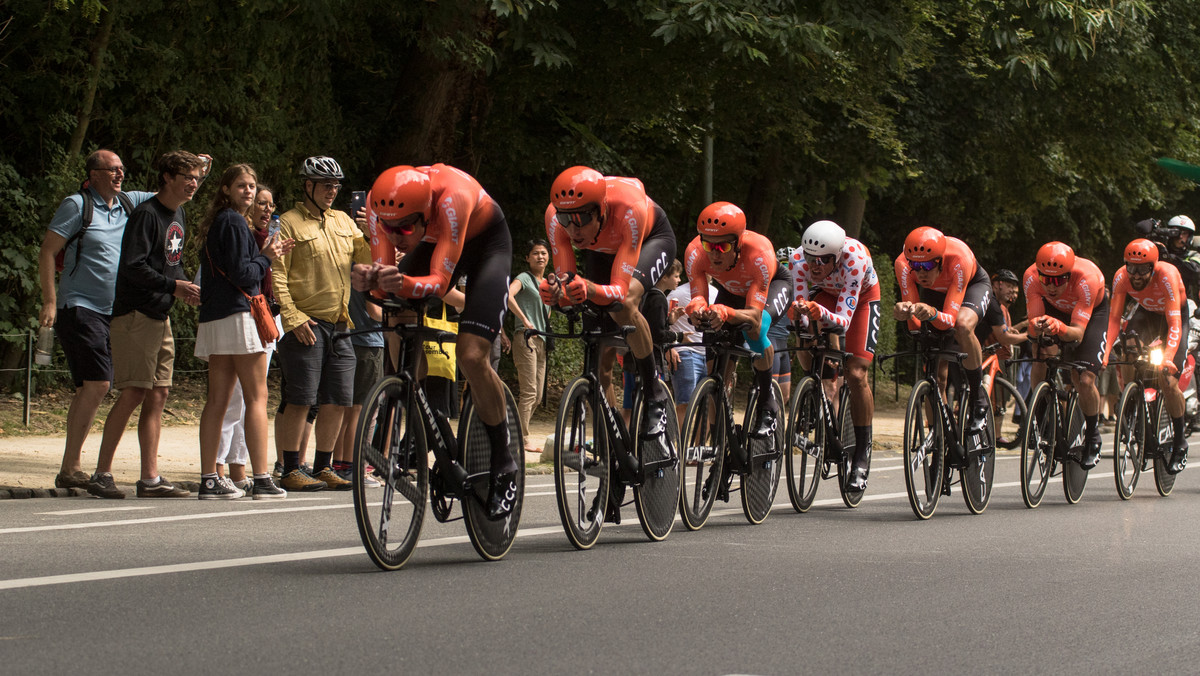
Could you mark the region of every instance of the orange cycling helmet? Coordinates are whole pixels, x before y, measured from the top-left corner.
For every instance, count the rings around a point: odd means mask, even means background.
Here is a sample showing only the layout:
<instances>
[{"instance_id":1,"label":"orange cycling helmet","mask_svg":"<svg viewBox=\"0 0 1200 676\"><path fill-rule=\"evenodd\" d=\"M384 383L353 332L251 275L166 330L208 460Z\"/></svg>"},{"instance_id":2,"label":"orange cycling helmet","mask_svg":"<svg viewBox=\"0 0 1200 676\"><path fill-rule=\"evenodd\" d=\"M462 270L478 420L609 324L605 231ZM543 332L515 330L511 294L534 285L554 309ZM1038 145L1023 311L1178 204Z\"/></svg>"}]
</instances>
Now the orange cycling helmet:
<instances>
[{"instance_id":1,"label":"orange cycling helmet","mask_svg":"<svg viewBox=\"0 0 1200 676\"><path fill-rule=\"evenodd\" d=\"M551 202L557 211L578 211L592 206L601 207L604 203L606 192L606 178L596 170L583 166L576 166L563 171L554 181L551 188Z\"/></svg>"},{"instance_id":2,"label":"orange cycling helmet","mask_svg":"<svg viewBox=\"0 0 1200 676\"><path fill-rule=\"evenodd\" d=\"M908 261L921 262L934 260L943 256L946 246L946 239L942 232L932 227L924 226L912 231L905 240L904 249L904 254Z\"/></svg>"},{"instance_id":3,"label":"orange cycling helmet","mask_svg":"<svg viewBox=\"0 0 1200 676\"><path fill-rule=\"evenodd\" d=\"M1040 273L1049 277L1055 277L1068 274L1073 270L1075 255L1071 247L1064 243L1055 241L1045 244L1039 250L1036 257L1036 263L1037 269Z\"/></svg>"},{"instance_id":4,"label":"orange cycling helmet","mask_svg":"<svg viewBox=\"0 0 1200 676\"><path fill-rule=\"evenodd\" d=\"M746 218L742 209L730 202L716 202L704 208L698 217L697 228L701 235L716 237L735 235L739 241L746 228Z\"/></svg>"},{"instance_id":5,"label":"orange cycling helmet","mask_svg":"<svg viewBox=\"0 0 1200 676\"><path fill-rule=\"evenodd\" d=\"M1127 245L1124 251L1124 261L1131 264L1156 263L1159 259L1159 255L1157 245L1147 239L1142 238L1134 240Z\"/></svg>"},{"instance_id":6,"label":"orange cycling helmet","mask_svg":"<svg viewBox=\"0 0 1200 676\"><path fill-rule=\"evenodd\" d=\"M370 193L371 207L379 219L390 221L400 220L415 214L420 214L427 222L432 216L432 190L429 176L411 166L403 165L385 170L375 181Z\"/></svg>"}]
</instances>

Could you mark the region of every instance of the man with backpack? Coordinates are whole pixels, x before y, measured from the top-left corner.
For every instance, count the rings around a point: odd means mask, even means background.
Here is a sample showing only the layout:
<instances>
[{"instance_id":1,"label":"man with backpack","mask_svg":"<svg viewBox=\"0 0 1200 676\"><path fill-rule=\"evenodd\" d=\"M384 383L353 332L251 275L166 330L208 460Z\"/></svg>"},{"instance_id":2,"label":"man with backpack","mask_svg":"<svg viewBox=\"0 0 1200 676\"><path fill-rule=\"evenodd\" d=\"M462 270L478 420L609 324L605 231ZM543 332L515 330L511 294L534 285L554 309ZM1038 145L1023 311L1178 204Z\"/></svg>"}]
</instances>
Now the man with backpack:
<instances>
[{"instance_id":1,"label":"man with backpack","mask_svg":"<svg viewBox=\"0 0 1200 676\"><path fill-rule=\"evenodd\" d=\"M68 411L65 449L60 471L55 480L55 487L86 488L90 477L82 471L81 458L82 446L113 377L109 333L123 233L130 214L136 206L153 197L154 193L137 191L121 192L125 170L120 158L111 150L97 150L86 159L87 186L63 200L50 223L39 252L39 276L43 300L39 324L44 327L53 326L62 345L76 390ZM55 288L56 256L62 256L61 277Z\"/></svg>"}]
</instances>

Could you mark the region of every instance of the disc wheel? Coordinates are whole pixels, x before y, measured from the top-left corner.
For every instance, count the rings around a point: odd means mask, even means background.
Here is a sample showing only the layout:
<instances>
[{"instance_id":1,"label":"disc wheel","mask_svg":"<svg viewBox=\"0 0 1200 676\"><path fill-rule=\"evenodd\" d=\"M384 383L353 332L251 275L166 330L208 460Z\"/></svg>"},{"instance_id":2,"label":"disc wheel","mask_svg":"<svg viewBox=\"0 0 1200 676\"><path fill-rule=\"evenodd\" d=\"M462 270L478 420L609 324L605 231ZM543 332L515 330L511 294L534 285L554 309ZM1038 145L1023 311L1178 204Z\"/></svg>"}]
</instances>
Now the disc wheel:
<instances>
[{"instance_id":1,"label":"disc wheel","mask_svg":"<svg viewBox=\"0 0 1200 676\"><path fill-rule=\"evenodd\" d=\"M822 415L820 384L814 377L806 376L800 382L792 396L789 406L787 427L787 446L784 456L786 468L788 493L793 508L800 513L805 513L811 508L820 480L824 455L825 427Z\"/></svg>"},{"instance_id":2,"label":"disc wheel","mask_svg":"<svg viewBox=\"0 0 1200 676\"><path fill-rule=\"evenodd\" d=\"M756 422L755 417L758 391L755 387L751 391L744 418L743 429L747 431L747 449L750 465L741 478L741 499L744 515L751 524L761 524L771 512L778 487L781 466L780 457L785 440L785 425L777 424L768 437L760 438L750 436L749 431ZM777 402L782 401L782 393L777 383L772 380L771 385Z\"/></svg>"},{"instance_id":3,"label":"disc wheel","mask_svg":"<svg viewBox=\"0 0 1200 676\"><path fill-rule=\"evenodd\" d=\"M976 438L968 433L963 433L963 442L967 455L967 461L961 472L961 487L964 500L970 512L974 514L980 514L985 511L989 503L994 483L994 474L996 458L995 425L992 408L987 406L983 434ZM963 423L964 430L968 427L969 420ZM969 407L965 414L969 415Z\"/></svg>"},{"instance_id":4,"label":"disc wheel","mask_svg":"<svg viewBox=\"0 0 1200 676\"><path fill-rule=\"evenodd\" d=\"M1014 385L1005 378L997 376L994 380L992 390L993 411L996 424L996 443L998 448L1011 449L1018 448L1022 441L1025 423L1028 419L1028 407L1025 400Z\"/></svg>"},{"instance_id":5,"label":"disc wheel","mask_svg":"<svg viewBox=\"0 0 1200 676\"><path fill-rule=\"evenodd\" d=\"M405 403L409 396L406 385L400 378L392 376L381 379L369 392L356 429L352 485L355 520L369 558L382 570L397 570L407 562L419 539L429 493L428 450L424 428L414 410L405 412ZM370 497L379 496L379 502L370 502L364 481L368 471L378 476L383 491L371 492Z\"/></svg>"},{"instance_id":6,"label":"disc wheel","mask_svg":"<svg viewBox=\"0 0 1200 676\"><path fill-rule=\"evenodd\" d=\"M488 498L488 483L483 483L482 493L476 484L477 500L467 495L462 501L465 525L472 544L477 552L484 560L495 561L505 556L515 539L522 513L525 482L524 444L515 399L507 387L501 383L506 404L506 424L508 428L508 450L517 464L515 493L505 498L511 501L512 509L507 517L497 520L488 519L485 506ZM472 397L468 394L464 401L460 417L459 442L459 461L470 476L491 471L491 445L483 422L478 418Z\"/></svg>"},{"instance_id":7,"label":"disc wheel","mask_svg":"<svg viewBox=\"0 0 1200 676\"><path fill-rule=\"evenodd\" d=\"M929 381L921 380L913 388L906 407L903 448L904 454L904 476L910 504L915 515L921 520L930 518L936 509L942 490L944 454L943 421L936 393Z\"/></svg>"},{"instance_id":8,"label":"disc wheel","mask_svg":"<svg viewBox=\"0 0 1200 676\"><path fill-rule=\"evenodd\" d=\"M644 433L651 421L646 419L649 410L643 397L639 394L635 399L630 419L636 422L631 434L638 459L644 471L641 484L634 486L634 499L639 521L647 537L652 541L660 541L666 538L673 528L680 497L679 427L673 400L669 398L662 414L665 433L650 438Z\"/></svg>"},{"instance_id":9,"label":"disc wheel","mask_svg":"<svg viewBox=\"0 0 1200 676\"><path fill-rule=\"evenodd\" d=\"M856 446L856 438L851 409L849 390L847 386L841 386L839 393L839 405L838 409L839 429L839 434L842 450L842 459L838 467L838 486L844 505L849 508L854 508L859 505L866 490L852 490L848 488L848 483Z\"/></svg>"},{"instance_id":10,"label":"disc wheel","mask_svg":"<svg viewBox=\"0 0 1200 676\"><path fill-rule=\"evenodd\" d=\"M1037 508L1043 498L1053 472L1054 462L1053 456L1057 426L1056 419L1057 414L1056 395L1048 383L1042 382L1037 384L1031 393L1027 411L1026 422L1021 439L1021 453L1020 482L1023 501L1028 508Z\"/></svg>"},{"instance_id":11,"label":"disc wheel","mask_svg":"<svg viewBox=\"0 0 1200 676\"><path fill-rule=\"evenodd\" d=\"M720 393L720 385L714 378L706 377L699 382L688 405L681 433L681 447L683 451L683 462L680 468L680 516L687 530L697 530L704 526L715 503L724 460L726 422L724 418L724 405Z\"/></svg>"},{"instance_id":12,"label":"disc wheel","mask_svg":"<svg viewBox=\"0 0 1200 676\"><path fill-rule=\"evenodd\" d=\"M1076 397L1071 397L1068 401L1066 413L1066 436L1065 443L1068 450L1068 459L1063 462L1063 484L1064 494L1068 503L1076 505L1082 497L1086 484L1088 472L1078 461L1086 451L1085 430L1085 420L1080 406Z\"/></svg>"},{"instance_id":13,"label":"disc wheel","mask_svg":"<svg viewBox=\"0 0 1200 676\"><path fill-rule=\"evenodd\" d=\"M1162 393L1154 405L1155 410L1158 452L1154 460L1154 476L1156 489L1160 495L1164 497L1169 496L1174 487L1176 476L1167 471L1170 462L1174 437L1170 417L1162 403Z\"/></svg>"},{"instance_id":14,"label":"disc wheel","mask_svg":"<svg viewBox=\"0 0 1200 676\"><path fill-rule=\"evenodd\" d=\"M578 549L590 549L595 543L603 526L609 492L610 465L607 441L593 437L593 429L602 429L594 418L596 413L592 408L592 386L587 378L580 377L571 382L560 401L556 422L554 442L554 473L557 505L564 530L571 544Z\"/></svg>"},{"instance_id":15,"label":"disc wheel","mask_svg":"<svg viewBox=\"0 0 1200 676\"><path fill-rule=\"evenodd\" d=\"M1144 394L1140 385L1134 381L1124 387L1120 400L1114 433L1114 478L1118 495L1125 501L1133 496L1142 469L1145 450L1145 408L1143 404Z\"/></svg>"}]
</instances>

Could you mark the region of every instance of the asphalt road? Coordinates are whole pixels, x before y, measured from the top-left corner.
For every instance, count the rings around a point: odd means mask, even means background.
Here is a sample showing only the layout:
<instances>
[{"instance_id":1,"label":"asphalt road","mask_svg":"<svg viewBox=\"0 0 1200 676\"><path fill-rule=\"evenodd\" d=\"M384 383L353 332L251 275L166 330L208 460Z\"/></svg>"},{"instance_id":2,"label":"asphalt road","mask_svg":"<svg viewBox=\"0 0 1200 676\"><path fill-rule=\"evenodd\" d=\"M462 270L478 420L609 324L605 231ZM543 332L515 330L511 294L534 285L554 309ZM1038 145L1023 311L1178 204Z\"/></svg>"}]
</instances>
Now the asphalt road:
<instances>
[{"instance_id":1,"label":"asphalt road","mask_svg":"<svg viewBox=\"0 0 1200 676\"><path fill-rule=\"evenodd\" d=\"M362 553L348 493L298 496L277 503L70 499L3 501L0 512L0 673L316 673L497 674L626 673L644 674L949 673L1196 673L1200 621L1195 584L1200 546L1200 474L1194 469L1181 474L1172 497L1160 498L1146 475L1131 502L1117 499L1108 458L1093 472L1081 504L1067 505L1056 482L1038 510L1027 510L1020 499L1015 456L999 459L996 494L984 515L971 516L956 492L928 522L916 521L906 501L899 459L895 453L877 456L867 497L855 511L843 508L833 483L823 483L811 513L794 514L782 484L774 513L759 527L744 522L736 496L698 533L676 529L664 543L647 542L629 505L622 526L606 528L593 551L573 551L560 529L550 476L531 476L520 536L506 560L484 564L469 545L461 523L439 524L428 517L421 547L403 571L380 573Z\"/></svg>"}]
</instances>

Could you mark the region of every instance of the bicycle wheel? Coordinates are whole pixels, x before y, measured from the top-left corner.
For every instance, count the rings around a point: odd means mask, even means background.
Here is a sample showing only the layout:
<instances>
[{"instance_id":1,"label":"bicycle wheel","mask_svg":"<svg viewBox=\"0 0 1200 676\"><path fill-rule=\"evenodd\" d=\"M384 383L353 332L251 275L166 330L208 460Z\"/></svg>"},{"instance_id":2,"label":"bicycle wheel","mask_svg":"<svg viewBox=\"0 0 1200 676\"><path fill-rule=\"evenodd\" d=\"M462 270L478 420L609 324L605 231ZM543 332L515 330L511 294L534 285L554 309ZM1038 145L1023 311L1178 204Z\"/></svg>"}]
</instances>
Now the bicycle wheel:
<instances>
[{"instance_id":1,"label":"bicycle wheel","mask_svg":"<svg viewBox=\"0 0 1200 676\"><path fill-rule=\"evenodd\" d=\"M998 448L1011 449L1018 448L1021 442L1024 429L1028 414L1028 408L1025 400L1014 385L1005 378L998 376L993 380L992 397L994 416L996 423L996 443Z\"/></svg>"},{"instance_id":2,"label":"bicycle wheel","mask_svg":"<svg viewBox=\"0 0 1200 676\"><path fill-rule=\"evenodd\" d=\"M805 376L797 386L790 402L786 429L787 447L784 455L786 467L788 493L793 507L798 513L806 513L811 507L820 481L824 454L825 427L822 415L820 382L810 376Z\"/></svg>"},{"instance_id":3,"label":"bicycle wheel","mask_svg":"<svg viewBox=\"0 0 1200 676\"><path fill-rule=\"evenodd\" d=\"M650 438L643 438L643 433L649 422L645 418L648 411L644 399L639 392L635 399L630 421L636 421L630 435L634 442L637 457L645 469L641 484L633 487L635 505L643 531L651 541L661 541L669 535L673 527L680 500L679 428L673 400L669 399L663 413L666 433Z\"/></svg>"},{"instance_id":4,"label":"bicycle wheel","mask_svg":"<svg viewBox=\"0 0 1200 676\"><path fill-rule=\"evenodd\" d=\"M482 559L490 561L499 560L509 551L516 536L522 512L525 480L524 444L515 399L507 387L501 384L506 404L506 422L509 433L508 450L517 463L516 490L512 498L512 510L506 518L494 521L488 518L486 511L487 486L478 500L465 495L462 501L465 525L472 544ZM458 460L469 475L491 472L491 445L482 421L478 417L469 392L463 402L458 433L459 456Z\"/></svg>"},{"instance_id":5,"label":"bicycle wheel","mask_svg":"<svg viewBox=\"0 0 1200 676\"><path fill-rule=\"evenodd\" d=\"M844 504L849 508L856 508L860 503L866 490L850 490L847 486L850 470L855 452L856 438L849 397L849 388L843 384L839 392L839 433L843 459L838 468L838 480L839 490Z\"/></svg>"},{"instance_id":6,"label":"bicycle wheel","mask_svg":"<svg viewBox=\"0 0 1200 676\"><path fill-rule=\"evenodd\" d=\"M1160 392L1154 406L1158 444L1157 442L1158 452L1154 460L1154 476L1156 489L1160 495L1164 497L1169 496L1173 489L1176 477L1167 471L1170 461L1174 437L1170 416L1167 412L1162 400L1163 394Z\"/></svg>"},{"instance_id":7,"label":"bicycle wheel","mask_svg":"<svg viewBox=\"0 0 1200 676\"><path fill-rule=\"evenodd\" d=\"M781 465L781 450L785 442L785 425L777 424L772 435L764 438L754 438L747 435L749 466L741 478L741 499L744 515L751 524L761 524L771 512L778 487ZM755 422L753 413L757 407L757 389L751 389L744 418L743 429L751 430ZM776 401L782 401L782 394L778 384L772 381L771 386L774 390Z\"/></svg>"},{"instance_id":8,"label":"bicycle wheel","mask_svg":"<svg viewBox=\"0 0 1200 676\"><path fill-rule=\"evenodd\" d=\"M360 416L356 432L352 485L356 524L369 557L382 570L398 570L408 561L419 539L429 493L428 450L424 428L414 410L405 412L405 403L412 393L400 378L391 375L380 380L370 390ZM378 477L383 486L378 502L368 502L368 491L363 481L369 471Z\"/></svg>"},{"instance_id":9,"label":"bicycle wheel","mask_svg":"<svg viewBox=\"0 0 1200 676\"><path fill-rule=\"evenodd\" d=\"M1026 423L1021 439L1021 454L1020 481L1023 501L1028 508L1037 508L1043 497L1053 471L1054 463L1053 457L1057 427L1056 418L1057 413L1056 394L1048 383L1042 382L1036 385L1031 393L1028 406Z\"/></svg>"},{"instance_id":10,"label":"bicycle wheel","mask_svg":"<svg viewBox=\"0 0 1200 676\"><path fill-rule=\"evenodd\" d=\"M724 459L726 421L723 414L723 404L720 394L720 385L713 377L705 377L698 384L687 407L681 438L684 460L680 470L681 478L680 515L687 530L698 530L706 523L715 502Z\"/></svg>"},{"instance_id":11,"label":"bicycle wheel","mask_svg":"<svg viewBox=\"0 0 1200 676\"><path fill-rule=\"evenodd\" d=\"M969 511L974 514L979 514L986 510L989 503L994 483L994 473L996 456L994 415L989 405L985 414L985 425L982 438L976 439L967 445L968 439L964 439L964 447L967 453L967 461L960 473L962 494ZM973 435L963 435L968 438Z\"/></svg>"},{"instance_id":12,"label":"bicycle wheel","mask_svg":"<svg viewBox=\"0 0 1200 676\"><path fill-rule=\"evenodd\" d=\"M1086 485L1088 471L1079 464L1078 460L1086 450L1085 434L1085 420L1077 397L1071 397L1068 402L1065 418L1066 437L1065 442L1066 448L1070 449L1069 460L1064 460L1063 465L1062 479L1064 494L1068 503L1075 504L1081 499Z\"/></svg>"},{"instance_id":13,"label":"bicycle wheel","mask_svg":"<svg viewBox=\"0 0 1200 676\"><path fill-rule=\"evenodd\" d=\"M597 540L603 525L609 492L609 454L607 440L593 437L593 430L603 430L592 408L592 384L587 378L580 377L572 381L562 396L557 415L554 442L554 473L557 505L564 530L572 546L582 550L591 548Z\"/></svg>"},{"instance_id":14,"label":"bicycle wheel","mask_svg":"<svg viewBox=\"0 0 1200 676\"><path fill-rule=\"evenodd\" d=\"M1120 400L1114 433L1114 478L1119 497L1124 500L1130 499L1134 493L1141 472L1145 450L1145 418L1144 393L1139 383L1130 382L1123 390Z\"/></svg>"},{"instance_id":15,"label":"bicycle wheel","mask_svg":"<svg viewBox=\"0 0 1200 676\"><path fill-rule=\"evenodd\" d=\"M936 392L928 380L921 380L913 388L906 407L903 448L905 481L911 507L918 519L927 519L932 516L940 499L943 477L944 451L943 422Z\"/></svg>"}]
</instances>

